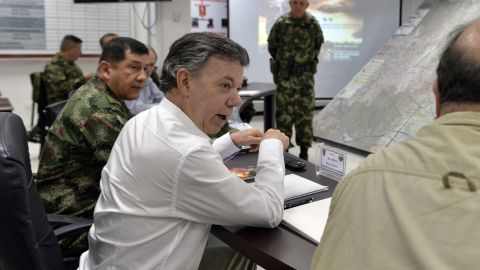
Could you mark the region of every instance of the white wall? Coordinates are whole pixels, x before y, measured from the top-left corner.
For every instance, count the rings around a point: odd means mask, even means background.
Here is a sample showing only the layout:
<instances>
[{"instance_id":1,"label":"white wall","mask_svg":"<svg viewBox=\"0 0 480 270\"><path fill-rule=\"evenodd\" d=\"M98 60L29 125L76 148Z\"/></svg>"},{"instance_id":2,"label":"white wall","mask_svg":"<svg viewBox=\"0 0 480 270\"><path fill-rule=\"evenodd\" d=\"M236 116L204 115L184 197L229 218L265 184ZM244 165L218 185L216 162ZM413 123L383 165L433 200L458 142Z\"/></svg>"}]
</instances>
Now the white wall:
<instances>
[{"instance_id":1,"label":"white wall","mask_svg":"<svg viewBox=\"0 0 480 270\"><path fill-rule=\"evenodd\" d=\"M157 7L159 19L158 23L156 25L156 35L151 38L156 45L155 48L159 57L158 61L160 67L169 50L170 45L176 40L185 34L190 32L191 28L190 7L190 0L175 0L170 2L160 2Z\"/></svg>"},{"instance_id":2,"label":"white wall","mask_svg":"<svg viewBox=\"0 0 480 270\"><path fill-rule=\"evenodd\" d=\"M49 58L14 58L10 59L0 59L0 91L4 97L8 97L14 108L14 112L22 118L28 130L30 129L31 109L32 104L31 95L32 89L29 76L30 73L43 70L44 65L48 62ZM150 37L151 43L156 49L159 55L159 63L162 63L172 42L184 34L190 32L190 0L177 0L169 2L157 2L157 10L159 17L156 26L155 36ZM94 57L92 58L81 58L76 62L84 72L92 72L96 70L98 58ZM137 21L134 25L135 32L133 37L143 42L147 43L149 39L146 31L141 27L141 23ZM143 11L146 4L137 4L137 11Z\"/></svg>"}]
</instances>

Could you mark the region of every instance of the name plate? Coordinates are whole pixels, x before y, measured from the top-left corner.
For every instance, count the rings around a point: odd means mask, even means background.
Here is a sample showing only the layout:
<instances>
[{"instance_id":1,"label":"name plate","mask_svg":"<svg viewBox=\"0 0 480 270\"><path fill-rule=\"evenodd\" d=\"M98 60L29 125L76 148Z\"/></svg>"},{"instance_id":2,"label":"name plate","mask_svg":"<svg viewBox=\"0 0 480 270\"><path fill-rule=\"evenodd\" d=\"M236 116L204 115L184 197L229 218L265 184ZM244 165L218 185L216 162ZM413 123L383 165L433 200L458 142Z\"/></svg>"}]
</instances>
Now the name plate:
<instances>
[{"instance_id":1,"label":"name plate","mask_svg":"<svg viewBox=\"0 0 480 270\"><path fill-rule=\"evenodd\" d=\"M342 179L345 174L346 162L346 153L332 147L326 146L323 142L317 146L316 152L317 150L317 162L316 166L317 170L317 174L320 174L328 176L338 180Z\"/></svg>"}]
</instances>

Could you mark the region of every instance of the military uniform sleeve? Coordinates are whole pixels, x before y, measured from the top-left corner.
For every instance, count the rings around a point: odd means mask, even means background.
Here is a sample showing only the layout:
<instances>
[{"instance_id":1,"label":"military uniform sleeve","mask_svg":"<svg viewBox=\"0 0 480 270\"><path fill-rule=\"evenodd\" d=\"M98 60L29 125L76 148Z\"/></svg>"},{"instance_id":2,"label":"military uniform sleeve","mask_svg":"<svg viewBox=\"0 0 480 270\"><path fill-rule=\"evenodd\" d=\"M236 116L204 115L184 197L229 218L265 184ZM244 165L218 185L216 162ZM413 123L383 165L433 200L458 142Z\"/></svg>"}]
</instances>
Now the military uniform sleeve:
<instances>
[{"instance_id":1,"label":"military uniform sleeve","mask_svg":"<svg viewBox=\"0 0 480 270\"><path fill-rule=\"evenodd\" d=\"M49 103L52 103L49 101L56 101L66 99L69 91L75 90L86 82L86 80L80 70L76 70L76 69L71 72L67 69L74 69L69 67L64 67L57 65L51 65L46 68L44 76L45 82L47 86L47 92Z\"/></svg>"},{"instance_id":2,"label":"military uniform sleeve","mask_svg":"<svg viewBox=\"0 0 480 270\"><path fill-rule=\"evenodd\" d=\"M89 117L82 128L83 135L86 142L90 149L92 149L93 156L100 162L107 163L113 145L121 130L129 118L125 113L109 110L102 111L97 111Z\"/></svg>"},{"instance_id":3,"label":"military uniform sleeve","mask_svg":"<svg viewBox=\"0 0 480 270\"><path fill-rule=\"evenodd\" d=\"M323 32L317 20L315 20L315 28L316 28L314 40L314 60L315 58L317 63L318 61L318 56L320 52L321 46L324 42L324 39Z\"/></svg>"},{"instance_id":4,"label":"military uniform sleeve","mask_svg":"<svg viewBox=\"0 0 480 270\"><path fill-rule=\"evenodd\" d=\"M268 41L268 50L271 56L271 57L275 59L280 42L278 35L279 29L279 23L282 23L277 20L272 27L272 28L269 34Z\"/></svg>"}]
</instances>

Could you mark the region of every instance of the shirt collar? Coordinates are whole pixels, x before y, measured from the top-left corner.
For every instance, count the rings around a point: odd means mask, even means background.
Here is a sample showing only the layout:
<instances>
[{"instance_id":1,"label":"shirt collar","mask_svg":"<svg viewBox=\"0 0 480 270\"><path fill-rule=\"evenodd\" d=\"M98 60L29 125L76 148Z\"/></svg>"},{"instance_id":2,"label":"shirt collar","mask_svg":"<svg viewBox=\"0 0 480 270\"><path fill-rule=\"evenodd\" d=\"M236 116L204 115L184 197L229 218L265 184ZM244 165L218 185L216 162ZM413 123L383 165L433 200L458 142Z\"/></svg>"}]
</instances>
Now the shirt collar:
<instances>
[{"instance_id":1,"label":"shirt collar","mask_svg":"<svg viewBox=\"0 0 480 270\"><path fill-rule=\"evenodd\" d=\"M181 122L184 126L187 131L194 135L202 137L206 139L211 143L214 141L210 139L208 135L198 128L195 124L180 108L165 97L160 104L159 107L162 107L172 114L177 118L179 118Z\"/></svg>"},{"instance_id":2,"label":"shirt collar","mask_svg":"<svg viewBox=\"0 0 480 270\"><path fill-rule=\"evenodd\" d=\"M480 126L480 112L466 111L461 111L459 112L454 112L448 113L442 116L435 120L435 123L441 125L461 125Z\"/></svg>"}]
</instances>

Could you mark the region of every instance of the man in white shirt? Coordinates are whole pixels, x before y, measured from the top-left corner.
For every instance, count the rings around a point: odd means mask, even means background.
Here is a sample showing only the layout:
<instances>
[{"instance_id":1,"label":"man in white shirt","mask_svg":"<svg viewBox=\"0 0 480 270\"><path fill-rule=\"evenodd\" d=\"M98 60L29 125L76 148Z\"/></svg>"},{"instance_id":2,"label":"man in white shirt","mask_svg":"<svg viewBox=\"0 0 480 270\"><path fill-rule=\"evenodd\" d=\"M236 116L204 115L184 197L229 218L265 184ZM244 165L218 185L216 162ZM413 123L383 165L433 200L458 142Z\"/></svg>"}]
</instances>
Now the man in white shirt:
<instances>
[{"instance_id":1,"label":"man in white shirt","mask_svg":"<svg viewBox=\"0 0 480 270\"><path fill-rule=\"evenodd\" d=\"M149 51L148 58L149 58L148 69L148 73L149 77L148 78L145 86L141 92L140 92L139 96L136 100L126 101L124 102L133 114L137 114L154 106L158 104L163 98L164 94L157 86L152 79L151 76L154 71L157 60L157 55L153 48L148 47Z\"/></svg>"},{"instance_id":2,"label":"man in white shirt","mask_svg":"<svg viewBox=\"0 0 480 270\"><path fill-rule=\"evenodd\" d=\"M211 224L274 227L280 223L283 213L284 192L283 188L284 168L283 152L288 146L288 138L278 130L269 130L264 134L254 129L224 135L212 143L207 134L217 133L231 115L233 108L242 102L237 92L242 83L244 68L249 62L248 54L244 48L227 38L211 33L189 33L173 43L165 60L161 76L161 87L167 94L159 105L138 115L125 125L112 150L109 160L102 173L101 186L102 191L95 209L94 222L89 234L89 251L82 255L80 269L241 269L246 258L238 260L238 254L232 257L233 263L218 257L202 258ZM249 185L231 173L223 163L223 158L236 152L244 145L251 145L259 150L255 185ZM246 267L252 268L252 264L247 263Z\"/></svg>"}]
</instances>

